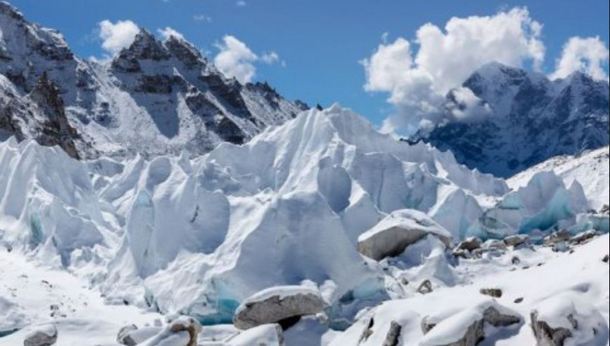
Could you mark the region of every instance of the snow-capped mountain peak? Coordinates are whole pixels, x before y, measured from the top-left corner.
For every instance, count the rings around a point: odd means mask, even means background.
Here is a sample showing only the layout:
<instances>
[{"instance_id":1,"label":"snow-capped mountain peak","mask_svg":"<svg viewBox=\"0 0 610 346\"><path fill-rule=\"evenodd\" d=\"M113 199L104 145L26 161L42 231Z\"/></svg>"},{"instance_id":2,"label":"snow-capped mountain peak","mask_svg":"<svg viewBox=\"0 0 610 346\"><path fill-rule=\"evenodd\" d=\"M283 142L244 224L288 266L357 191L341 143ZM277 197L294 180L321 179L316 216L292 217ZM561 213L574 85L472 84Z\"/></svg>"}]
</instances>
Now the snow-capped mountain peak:
<instances>
[{"instance_id":1,"label":"snow-capped mountain peak","mask_svg":"<svg viewBox=\"0 0 610 346\"><path fill-rule=\"evenodd\" d=\"M7 78L0 92L8 97L9 89L19 92L11 99L23 97L31 91L43 74L59 89L69 124L79 135L74 145L80 157L95 157L102 154L119 155L155 155L185 151L195 155L207 152L221 142L243 143L266 127L283 123L309 107L303 103L287 101L265 83L243 85L233 78L227 78L192 44L181 37L170 35L163 41L142 27L131 45L123 49L108 63L81 60L72 53L61 35L56 31L28 22L23 15L7 3L2 2L0 16L0 73ZM25 123L16 121L17 115L8 108L0 110L6 120L0 122L3 132L9 135L20 133L25 138L41 139L34 128L17 130L14 126L30 126ZM31 109L28 113L35 113L37 109Z\"/></svg>"},{"instance_id":2,"label":"snow-capped mountain peak","mask_svg":"<svg viewBox=\"0 0 610 346\"><path fill-rule=\"evenodd\" d=\"M585 74L577 72L564 79L551 81L542 74L496 63L489 63L477 70L463 83L462 88L468 88L479 101L476 108L471 110L469 118L456 117L452 112L458 108L462 114L466 105L456 104L455 90L448 94L446 107L447 111L446 120L428 134L422 136L424 140L443 150L451 150L459 161L470 167L499 176L507 177L554 156L574 154L608 145L608 82L597 81Z\"/></svg>"}]
</instances>

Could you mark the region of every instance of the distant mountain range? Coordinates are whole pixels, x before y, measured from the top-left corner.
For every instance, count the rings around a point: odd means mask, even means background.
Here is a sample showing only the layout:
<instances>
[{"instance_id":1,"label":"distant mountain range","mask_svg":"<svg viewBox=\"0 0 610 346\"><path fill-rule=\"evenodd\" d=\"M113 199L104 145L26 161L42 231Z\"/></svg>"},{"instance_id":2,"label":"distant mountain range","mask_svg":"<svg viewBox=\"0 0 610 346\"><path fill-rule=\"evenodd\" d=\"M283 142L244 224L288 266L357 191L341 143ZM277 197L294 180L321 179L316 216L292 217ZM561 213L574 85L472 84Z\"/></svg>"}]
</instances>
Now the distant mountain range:
<instances>
[{"instance_id":1,"label":"distant mountain range","mask_svg":"<svg viewBox=\"0 0 610 346\"><path fill-rule=\"evenodd\" d=\"M31 23L18 11L7 2L0 2L0 104L0 137L15 135L18 139L33 138L45 146L58 144L74 157L95 157L101 154L124 154L128 152L151 155L185 151L196 154L207 152L220 142L243 143L268 126L282 123L309 108L305 103L287 101L266 83L242 84L231 78L227 78L190 43L181 38L172 36L162 42L142 28L133 43L110 61L96 62L79 58L73 54L61 35L56 31Z\"/></svg>"},{"instance_id":2,"label":"distant mountain range","mask_svg":"<svg viewBox=\"0 0 610 346\"><path fill-rule=\"evenodd\" d=\"M607 81L596 81L587 75L577 72L564 79L551 81L541 74L529 72L497 63L490 63L477 70L463 83L462 87L448 92L445 106L446 120L428 133L420 133L416 140L424 140L442 150L451 150L458 161L472 168L501 177L508 177L555 156L562 155L572 155L609 145L608 123L609 89ZM464 88L468 89L479 99L473 104L465 104L459 94ZM467 112L475 113L465 117L455 116Z\"/></svg>"}]
</instances>

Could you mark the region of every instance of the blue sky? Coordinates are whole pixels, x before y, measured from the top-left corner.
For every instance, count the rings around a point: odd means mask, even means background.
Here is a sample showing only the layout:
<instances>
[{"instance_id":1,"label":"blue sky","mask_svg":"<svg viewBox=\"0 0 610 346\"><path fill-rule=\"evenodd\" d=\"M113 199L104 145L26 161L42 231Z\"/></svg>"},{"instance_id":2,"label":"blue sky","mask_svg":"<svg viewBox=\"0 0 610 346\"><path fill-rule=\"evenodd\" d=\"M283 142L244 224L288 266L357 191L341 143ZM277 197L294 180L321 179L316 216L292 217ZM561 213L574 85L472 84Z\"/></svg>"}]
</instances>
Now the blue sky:
<instances>
[{"instance_id":1,"label":"blue sky","mask_svg":"<svg viewBox=\"0 0 610 346\"><path fill-rule=\"evenodd\" d=\"M330 0L246 0L245 5L232 0L57 0L50 1L31 0L11 0L12 4L16 6L32 21L60 30L78 56L104 56L96 31L97 23L103 20L131 20L153 32L168 26L180 32L189 40L212 56L218 53L216 45L227 34L235 36L257 54L275 51L286 64L257 64L256 80L267 80L282 94L290 98L299 98L311 104L320 103L324 105L337 101L368 117L378 125L393 108L386 101L389 95L383 92L374 93L363 90L366 79L363 67L359 61L370 56L377 48L385 32L390 42L400 36L412 41L418 28L429 21L442 29L450 17L486 16L516 7L528 7L530 17L543 24L541 38L547 50L541 70L548 73L552 71L566 41L573 36L598 36L608 46L609 0L549 1L462 1Z\"/></svg>"}]
</instances>

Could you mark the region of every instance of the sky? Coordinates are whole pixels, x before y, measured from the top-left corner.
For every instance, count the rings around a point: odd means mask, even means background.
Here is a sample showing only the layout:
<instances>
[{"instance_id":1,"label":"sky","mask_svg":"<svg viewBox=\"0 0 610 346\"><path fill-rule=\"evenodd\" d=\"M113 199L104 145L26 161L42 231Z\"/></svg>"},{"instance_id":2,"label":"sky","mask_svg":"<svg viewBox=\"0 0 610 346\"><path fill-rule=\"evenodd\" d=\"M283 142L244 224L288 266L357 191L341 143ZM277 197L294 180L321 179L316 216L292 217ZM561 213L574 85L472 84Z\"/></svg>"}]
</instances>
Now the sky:
<instances>
[{"instance_id":1,"label":"sky","mask_svg":"<svg viewBox=\"0 0 610 346\"><path fill-rule=\"evenodd\" d=\"M175 33L183 36L198 47L224 71L246 81L267 81L287 98L304 100L311 105L319 103L324 106L338 102L367 117L378 126L402 127L401 121L383 122L389 115L414 114L423 109L435 109L438 97L487 58L535 69L556 79L579 67L601 79L607 79L609 0L549 1L485 1L322 0L11 0L12 4L20 9L29 20L57 29L62 33L75 53L82 57L107 58L119 49L125 38L116 33L128 32L133 23L159 35ZM563 50L572 38L567 55ZM583 57L594 67L583 65ZM472 96L464 92L464 99L469 101Z\"/></svg>"}]
</instances>

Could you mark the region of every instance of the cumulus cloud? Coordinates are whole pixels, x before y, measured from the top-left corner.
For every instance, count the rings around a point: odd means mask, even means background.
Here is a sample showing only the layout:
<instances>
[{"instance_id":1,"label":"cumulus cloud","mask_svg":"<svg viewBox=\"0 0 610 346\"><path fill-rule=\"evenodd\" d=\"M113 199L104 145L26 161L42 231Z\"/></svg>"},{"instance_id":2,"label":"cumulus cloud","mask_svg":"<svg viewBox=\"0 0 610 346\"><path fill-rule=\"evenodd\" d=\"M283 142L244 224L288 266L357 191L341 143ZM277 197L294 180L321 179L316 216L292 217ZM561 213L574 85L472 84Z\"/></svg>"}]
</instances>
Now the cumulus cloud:
<instances>
[{"instance_id":1,"label":"cumulus cloud","mask_svg":"<svg viewBox=\"0 0 610 346\"><path fill-rule=\"evenodd\" d=\"M267 64L274 64L279 62L283 65L286 63L280 60L279 54L273 51L264 53L259 56L250 49L246 44L235 37L230 35L225 35L221 43L217 44L219 52L214 59L215 66L224 74L229 77L234 77L242 83L246 83L252 81L256 73L256 68L255 63L261 62Z\"/></svg>"},{"instance_id":2,"label":"cumulus cloud","mask_svg":"<svg viewBox=\"0 0 610 346\"><path fill-rule=\"evenodd\" d=\"M608 65L609 57L609 50L605 43L598 37L580 38L582 37L571 37L564 46L561 57L556 61L556 71L550 75L552 79L568 77L572 73L578 71L591 75L594 79L601 80L608 80L608 75L604 67Z\"/></svg>"},{"instance_id":3,"label":"cumulus cloud","mask_svg":"<svg viewBox=\"0 0 610 346\"><path fill-rule=\"evenodd\" d=\"M485 63L494 61L513 66L521 66L528 62L538 70L544 58L545 48L540 38L542 25L531 18L526 8L516 8L490 16L473 16L465 18L452 17L442 29L430 23L423 25L417 30L415 38L412 42L400 37L393 42L387 42L387 35L384 35L382 42L369 58L362 60L366 76L365 90L373 92L386 92L390 94L388 101L396 107L396 114L387 119L383 130L407 132L438 120L441 104L447 92L460 84L475 70Z\"/></svg>"},{"instance_id":4,"label":"cumulus cloud","mask_svg":"<svg viewBox=\"0 0 610 346\"><path fill-rule=\"evenodd\" d=\"M130 45L140 30L138 26L133 21L127 20L120 20L114 23L108 20L104 20L98 23L99 31L99 36L102 41L102 48L112 55L118 52L122 49Z\"/></svg>"},{"instance_id":5,"label":"cumulus cloud","mask_svg":"<svg viewBox=\"0 0 610 346\"><path fill-rule=\"evenodd\" d=\"M165 40L166 40L173 36L174 37L178 39L184 40L184 37L181 33L170 27L165 27L165 28L157 30L160 36Z\"/></svg>"},{"instance_id":6,"label":"cumulus cloud","mask_svg":"<svg viewBox=\"0 0 610 346\"><path fill-rule=\"evenodd\" d=\"M256 71L254 64L258 59L258 56L244 43L233 36L229 35L225 35L221 44L216 45L220 51L216 56L214 60L216 67L227 76L234 77L243 83L250 82L255 75Z\"/></svg>"},{"instance_id":7,"label":"cumulus cloud","mask_svg":"<svg viewBox=\"0 0 610 346\"><path fill-rule=\"evenodd\" d=\"M243 0L240 0L236 2L236 5L239 7L243 7L247 6L247 2Z\"/></svg>"}]
</instances>

